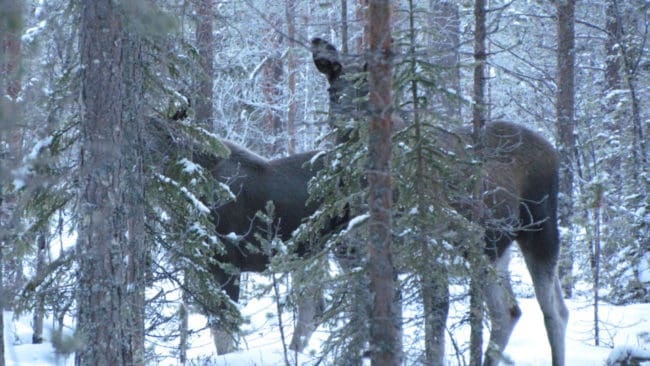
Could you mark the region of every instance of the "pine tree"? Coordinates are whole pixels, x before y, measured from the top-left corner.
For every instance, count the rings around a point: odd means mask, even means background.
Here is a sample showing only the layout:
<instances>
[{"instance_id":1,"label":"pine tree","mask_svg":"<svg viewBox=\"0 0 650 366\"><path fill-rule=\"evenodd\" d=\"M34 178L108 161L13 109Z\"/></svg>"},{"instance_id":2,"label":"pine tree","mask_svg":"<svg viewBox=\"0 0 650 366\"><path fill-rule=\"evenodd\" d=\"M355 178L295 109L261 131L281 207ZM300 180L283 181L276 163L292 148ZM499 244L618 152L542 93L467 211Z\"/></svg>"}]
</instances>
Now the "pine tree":
<instances>
[{"instance_id":1,"label":"pine tree","mask_svg":"<svg viewBox=\"0 0 650 366\"><path fill-rule=\"evenodd\" d=\"M372 365L401 365L401 320L398 316L397 301L396 269L392 258L391 237L392 223L391 143L393 103L391 95L392 85L390 13L390 2L386 0L371 0L369 4L368 27L368 45L369 51L368 70L369 86L368 173L368 203L370 216L368 223L368 274L370 281L371 310L370 315L370 348Z\"/></svg>"}]
</instances>

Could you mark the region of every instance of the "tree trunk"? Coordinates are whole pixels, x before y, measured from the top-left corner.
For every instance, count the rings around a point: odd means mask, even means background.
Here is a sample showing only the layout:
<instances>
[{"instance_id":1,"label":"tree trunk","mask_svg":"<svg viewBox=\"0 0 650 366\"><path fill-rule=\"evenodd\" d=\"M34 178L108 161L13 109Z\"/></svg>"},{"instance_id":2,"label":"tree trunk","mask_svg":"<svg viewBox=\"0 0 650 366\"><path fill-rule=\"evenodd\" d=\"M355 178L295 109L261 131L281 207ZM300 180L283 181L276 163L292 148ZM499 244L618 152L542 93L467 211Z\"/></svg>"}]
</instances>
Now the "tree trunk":
<instances>
[{"instance_id":1,"label":"tree trunk","mask_svg":"<svg viewBox=\"0 0 650 366\"><path fill-rule=\"evenodd\" d=\"M368 247L370 287L372 302L370 325L370 343L371 361L373 366L386 365L400 365L401 361L400 337L401 319L397 319L396 292L396 272L392 261L391 244L391 233L392 199L390 162L391 150L392 110L392 83L390 19L390 2L386 0L371 0L369 4L368 37L370 53L368 63L369 83L370 120L368 145L369 165L368 172L369 194L368 202L370 210Z\"/></svg>"},{"instance_id":2,"label":"tree trunk","mask_svg":"<svg viewBox=\"0 0 650 366\"><path fill-rule=\"evenodd\" d=\"M460 94L461 90L460 81L460 71L459 67L460 59L459 49L460 45L460 17L458 4L454 2L445 2L430 0L430 28L436 30L429 40L429 47L434 53L431 61L441 69L436 77L437 88L441 90L449 90L454 92L455 96L437 91L428 97L433 101L428 106L443 116L446 121L459 121L461 117L461 111ZM410 42L416 42L415 38Z\"/></svg>"},{"instance_id":3,"label":"tree trunk","mask_svg":"<svg viewBox=\"0 0 650 366\"><path fill-rule=\"evenodd\" d=\"M607 52L605 78L606 82L607 112L614 113L611 118L611 129L618 133L618 136L625 137L631 136L632 141L629 145L629 150L620 152L624 157L629 153L632 157L632 165L629 170L633 180L627 179L625 159L621 161L606 161L609 170L618 173L615 177L620 179L623 185L627 182L628 187L632 185L642 192L646 192L650 187L650 182L648 178L648 146L645 136L644 127L640 101L643 97L636 84L639 67L638 52L629 50L635 48L631 43L632 37L626 35L624 29L625 23L635 23L626 17L624 12L621 8L622 4L616 0L609 0L606 9L606 28L607 32L606 51ZM615 109L619 102L626 99L619 93L611 93L617 90L625 90L629 98L629 110L622 112ZM631 131L627 126L620 125L621 121L632 121ZM612 135L612 139L617 137Z\"/></svg>"},{"instance_id":4,"label":"tree trunk","mask_svg":"<svg viewBox=\"0 0 650 366\"><path fill-rule=\"evenodd\" d=\"M611 7L612 15L616 18L616 22L619 27L616 33L618 49L622 60L622 69L623 77L630 99L630 109L632 121L632 145L631 152L633 157L634 167L633 172L635 183L649 189L650 179L647 178L648 169L648 153L641 112L640 99L635 81L637 77L638 63L635 58L641 56L634 56L635 51L630 51L629 38L625 36L622 26L623 19L618 8L618 1L612 0Z\"/></svg>"},{"instance_id":5,"label":"tree trunk","mask_svg":"<svg viewBox=\"0 0 650 366\"><path fill-rule=\"evenodd\" d=\"M557 99L556 103L557 115L558 150L560 157L560 168L558 221L561 228L567 229L571 227L573 208L573 154L575 150L574 121L574 104L575 94L574 87L575 43L574 25L575 21L574 13L575 9L574 0L568 0L557 3L557 36L558 40L557 61ZM571 297L573 285L572 273L573 261L573 253L570 241L565 238L561 238L562 252L559 268L559 273L562 283L565 296Z\"/></svg>"},{"instance_id":6,"label":"tree trunk","mask_svg":"<svg viewBox=\"0 0 650 366\"><path fill-rule=\"evenodd\" d=\"M282 35L276 31L279 27L280 23L278 15L275 14L270 17L272 24L267 34L267 41L269 53L263 66L263 93L265 98L266 108L264 123L262 130L265 137L270 139L263 143L263 153L269 156L276 156L280 154L284 151L284 145L281 140L282 124L282 118L277 108L281 101L282 95L282 80L284 71L281 56Z\"/></svg>"},{"instance_id":7,"label":"tree trunk","mask_svg":"<svg viewBox=\"0 0 650 366\"><path fill-rule=\"evenodd\" d=\"M37 244L36 271L35 278L44 278L46 274L45 273L48 248L48 227L40 230L37 239ZM43 342L43 328L45 299L43 295L36 293L36 303L33 316L33 326L32 344L39 344Z\"/></svg>"},{"instance_id":8,"label":"tree trunk","mask_svg":"<svg viewBox=\"0 0 650 366\"><path fill-rule=\"evenodd\" d=\"M16 102L20 87L20 70L18 66L20 61L20 36L22 29L22 2L13 0L0 0L0 53L0 201L0 366L5 366L4 311L8 305L7 298L13 298L13 294L7 292L5 285L5 278L7 249L10 239L9 233L13 222L12 212L13 198L7 196L4 188L7 181L12 175L8 171L12 164L12 156L18 152L15 146L15 140L17 125L17 107ZM5 142L9 146L10 152L5 152Z\"/></svg>"},{"instance_id":9,"label":"tree trunk","mask_svg":"<svg viewBox=\"0 0 650 366\"><path fill-rule=\"evenodd\" d=\"M22 2L13 0L0 0L0 5L3 10L3 14L0 18L0 51L2 51L2 56L0 56L0 71L3 78L2 89L9 98L2 98L4 103L8 102L15 103L21 89L20 68L19 66L21 58L21 42L20 38L22 29Z\"/></svg>"},{"instance_id":10,"label":"tree trunk","mask_svg":"<svg viewBox=\"0 0 650 366\"><path fill-rule=\"evenodd\" d=\"M197 21L196 28L196 39L199 56L199 64L201 68L199 72L198 81L198 93L196 105L196 120L200 122L212 123L213 117L212 105L213 101L214 48L213 25L213 2L210 0L199 0L196 4Z\"/></svg>"},{"instance_id":11,"label":"tree trunk","mask_svg":"<svg viewBox=\"0 0 650 366\"><path fill-rule=\"evenodd\" d=\"M606 24L607 38L605 44L605 87L603 93L603 110L605 117L605 127L608 132L608 137L613 141L619 140L623 134L621 127L621 122L629 119L621 108L617 107L622 100L620 91L622 87L621 73L622 69L622 59L618 45L621 39L620 33L621 31L620 24L618 20L616 5L614 0L607 1L606 16ZM604 168L610 174L612 181L613 191L623 194L622 187L623 187L622 152L619 151L607 154L603 162Z\"/></svg>"},{"instance_id":12,"label":"tree trunk","mask_svg":"<svg viewBox=\"0 0 650 366\"><path fill-rule=\"evenodd\" d=\"M348 28L348 5L347 0L341 0L341 55L347 56L349 52L348 43L349 43Z\"/></svg>"},{"instance_id":13,"label":"tree trunk","mask_svg":"<svg viewBox=\"0 0 650 366\"><path fill-rule=\"evenodd\" d=\"M432 273L423 273L423 278L421 278L421 295L423 303L425 330L425 365L441 365L445 354L445 332L450 303L448 278L445 272L446 268L438 262L434 255L429 252L434 261L429 268Z\"/></svg>"},{"instance_id":14,"label":"tree trunk","mask_svg":"<svg viewBox=\"0 0 650 366\"><path fill-rule=\"evenodd\" d=\"M288 46L287 63L288 85L288 101L287 126L287 151L289 155L295 154L296 145L295 136L295 125L296 121L297 105L295 93L296 87L296 76L297 68L295 58L295 17L295 0L286 0L286 14L287 30Z\"/></svg>"},{"instance_id":15,"label":"tree trunk","mask_svg":"<svg viewBox=\"0 0 650 366\"><path fill-rule=\"evenodd\" d=\"M81 79L81 102L80 195L79 199L80 217L77 245L79 275L77 334L81 346L76 349L75 364L80 365L144 365L144 274L145 266L143 170L140 147L142 143L142 119L140 115L144 82L143 78L141 42L137 36L125 33L124 21L133 18L128 15L142 9L131 8L132 4L117 5L109 0L82 2L81 13L80 47L82 68Z\"/></svg>"},{"instance_id":16,"label":"tree trunk","mask_svg":"<svg viewBox=\"0 0 650 366\"><path fill-rule=\"evenodd\" d=\"M368 24L368 12L369 0L358 0L355 11L355 18L357 22L362 22L362 24ZM354 53L358 55L362 55L364 51L364 48L367 43L368 35L368 27L364 27L362 37L357 37L354 48Z\"/></svg>"},{"instance_id":17,"label":"tree trunk","mask_svg":"<svg viewBox=\"0 0 650 366\"><path fill-rule=\"evenodd\" d=\"M185 365L187 361L187 356L189 333L189 316L188 312L189 308L189 296L187 291L183 291L181 298L181 303L179 306L180 330L179 331L179 361L181 365ZM187 281L185 277L183 280L185 285Z\"/></svg>"},{"instance_id":18,"label":"tree trunk","mask_svg":"<svg viewBox=\"0 0 650 366\"><path fill-rule=\"evenodd\" d=\"M600 346L599 310L599 300L600 278L601 248L601 217L600 213L601 211L603 190L601 186L597 186L595 193L593 206L594 216L594 229L592 255L591 268L592 266L593 290L594 337L594 346Z\"/></svg>"},{"instance_id":19,"label":"tree trunk","mask_svg":"<svg viewBox=\"0 0 650 366\"><path fill-rule=\"evenodd\" d=\"M3 9L0 18L0 180L0 186L10 185L13 175L10 171L19 164L22 146L22 135L20 127L20 104L18 99L21 88L21 43L20 38L22 30L22 3L17 1L0 0L0 8ZM4 189L0 191L2 196L0 202L0 246L4 246L4 259L0 264L0 271L3 271L3 295L2 310L11 309L16 296L24 284L22 257L14 255L11 236L18 224L17 218L14 214L17 204L16 196L8 189Z\"/></svg>"},{"instance_id":20,"label":"tree trunk","mask_svg":"<svg viewBox=\"0 0 650 366\"><path fill-rule=\"evenodd\" d=\"M428 219L426 224L420 223L417 229L421 233L418 240L421 244L423 263L418 266L421 295L424 313L425 347L423 365L441 365L445 354L445 332L449 306L449 290L446 270L431 250L430 243L426 238L426 233L432 224ZM453 90L460 96L460 78L458 66L459 24L458 4L453 3L430 1L429 28L436 30L428 42L428 47L433 53L429 61L440 68L435 80L436 89ZM417 171L415 179L415 190L418 197L417 204L417 212L427 212L431 198L430 194L433 189L427 183L431 172L427 170L428 164L424 147L427 143L424 138L422 111L431 109L436 111L446 123L455 120L460 120L460 102L440 91L430 91L427 97L429 104L421 105L423 99L418 97L420 93L417 79L412 79L410 100L413 105L413 126L415 134L415 142ZM416 18L417 13L412 0L409 3L409 41L411 46L410 55L411 61L410 72L415 76L418 72L418 62Z\"/></svg>"},{"instance_id":21,"label":"tree trunk","mask_svg":"<svg viewBox=\"0 0 650 366\"><path fill-rule=\"evenodd\" d=\"M475 0L474 9L475 32L474 51L473 98L472 112L473 138L477 151L480 156L482 145L480 137L482 129L486 121L487 106L486 97L486 80L485 71L487 60L486 43L487 31L486 27L487 9L485 0ZM469 292L470 300L469 318L470 328L470 365L481 365L483 356L482 348L483 344L483 316L484 312L483 299L481 293L481 269L480 261L476 258L469 258L471 275L470 276L470 288ZM473 193L474 202L480 202L481 198L480 188L477 184ZM473 222L480 222L480 217L474 217ZM472 253L469 256L476 256L482 254Z\"/></svg>"},{"instance_id":22,"label":"tree trunk","mask_svg":"<svg viewBox=\"0 0 650 366\"><path fill-rule=\"evenodd\" d=\"M478 366L482 365L483 353L483 326L484 310L482 294L482 283L479 272L480 270L475 264L480 261L473 260L470 269L472 272L470 282L469 296L470 296L469 320L470 326L470 366ZM477 253L472 253L469 255L477 255Z\"/></svg>"},{"instance_id":23,"label":"tree trunk","mask_svg":"<svg viewBox=\"0 0 650 366\"><path fill-rule=\"evenodd\" d=\"M485 97L486 83L485 70L487 58L486 47L486 39L487 35L486 26L486 20L487 12L485 0L475 0L474 10L475 26L474 57L475 67L474 65L473 90L473 103L472 107L475 142L477 142L480 129L484 126L486 118L486 102Z\"/></svg>"},{"instance_id":24,"label":"tree trunk","mask_svg":"<svg viewBox=\"0 0 650 366\"><path fill-rule=\"evenodd\" d=\"M197 94L195 98L197 102L196 107L196 121L209 125L214 126L213 93L214 51L213 20L214 16L213 1L209 0L200 0L195 3L196 16L196 31L195 35L199 57L199 62L200 70L197 70ZM187 360L187 355L189 332L188 294L183 290L179 314L180 319L179 330L179 344L180 360L181 364L185 364ZM187 281L187 270L184 276L184 281Z\"/></svg>"},{"instance_id":25,"label":"tree trunk","mask_svg":"<svg viewBox=\"0 0 650 366\"><path fill-rule=\"evenodd\" d=\"M4 286L3 284L4 280L3 269L4 257L3 252L4 242L0 241L0 366L5 366L5 351L4 326ZM0 195L0 205L2 202L2 198Z\"/></svg>"},{"instance_id":26,"label":"tree trunk","mask_svg":"<svg viewBox=\"0 0 650 366\"><path fill-rule=\"evenodd\" d=\"M605 79L607 88L610 92L622 88L621 75L622 65L620 52L617 45L618 45L621 39L621 26L619 22L616 0L609 0L607 4L606 13L606 24L607 38L605 46L606 58ZM610 103L609 107L614 108L616 104Z\"/></svg>"}]
</instances>

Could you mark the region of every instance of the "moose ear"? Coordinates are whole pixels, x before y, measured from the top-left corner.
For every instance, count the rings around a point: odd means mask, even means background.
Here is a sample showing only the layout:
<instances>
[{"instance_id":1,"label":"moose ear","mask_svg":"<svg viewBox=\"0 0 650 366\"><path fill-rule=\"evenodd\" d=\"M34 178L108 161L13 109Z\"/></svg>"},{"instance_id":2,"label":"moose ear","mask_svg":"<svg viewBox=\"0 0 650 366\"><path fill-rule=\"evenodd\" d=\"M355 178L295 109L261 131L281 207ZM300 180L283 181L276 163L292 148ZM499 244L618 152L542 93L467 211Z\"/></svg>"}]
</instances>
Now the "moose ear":
<instances>
[{"instance_id":1,"label":"moose ear","mask_svg":"<svg viewBox=\"0 0 650 366\"><path fill-rule=\"evenodd\" d=\"M335 47L328 42L320 38L314 38L311 42L311 49L314 63L319 71L327 76L328 80L330 83L336 79L341 73L343 68L341 63L339 54Z\"/></svg>"}]
</instances>

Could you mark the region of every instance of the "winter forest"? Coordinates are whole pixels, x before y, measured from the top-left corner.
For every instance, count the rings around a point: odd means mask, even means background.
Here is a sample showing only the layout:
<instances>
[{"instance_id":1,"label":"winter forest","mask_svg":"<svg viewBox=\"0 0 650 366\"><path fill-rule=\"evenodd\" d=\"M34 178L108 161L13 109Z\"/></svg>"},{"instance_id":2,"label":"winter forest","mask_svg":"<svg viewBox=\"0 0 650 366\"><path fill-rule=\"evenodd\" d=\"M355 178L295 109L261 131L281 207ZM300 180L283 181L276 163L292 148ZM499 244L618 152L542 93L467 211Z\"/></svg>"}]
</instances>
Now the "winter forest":
<instances>
[{"instance_id":1,"label":"winter forest","mask_svg":"<svg viewBox=\"0 0 650 366\"><path fill-rule=\"evenodd\" d=\"M488 0L460 1L405 0L229 1L207 0L0 0L0 307L0 365L650 365L650 3L646 0Z\"/></svg>"}]
</instances>

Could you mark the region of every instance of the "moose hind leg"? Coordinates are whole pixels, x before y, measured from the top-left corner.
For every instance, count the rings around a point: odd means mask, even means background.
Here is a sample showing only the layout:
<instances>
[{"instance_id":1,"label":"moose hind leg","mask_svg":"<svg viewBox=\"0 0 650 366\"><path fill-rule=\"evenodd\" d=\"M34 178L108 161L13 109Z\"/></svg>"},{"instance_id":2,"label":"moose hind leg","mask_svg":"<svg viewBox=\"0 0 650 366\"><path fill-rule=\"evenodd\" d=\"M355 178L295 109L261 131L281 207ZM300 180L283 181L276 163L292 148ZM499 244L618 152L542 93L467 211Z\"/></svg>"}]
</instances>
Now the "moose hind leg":
<instances>
[{"instance_id":1,"label":"moose hind leg","mask_svg":"<svg viewBox=\"0 0 650 366\"><path fill-rule=\"evenodd\" d=\"M222 355L231 353L237 350L237 345L239 329L239 319L233 319L231 311L238 311L230 303L222 304L219 313L209 317L209 325L211 333L216 349L218 355ZM240 274L229 275L219 268L214 268L212 272L216 282L220 284L222 289L232 302L237 303L239 298L240 284Z\"/></svg>"},{"instance_id":2,"label":"moose hind leg","mask_svg":"<svg viewBox=\"0 0 650 366\"><path fill-rule=\"evenodd\" d=\"M528 232L520 244L521 249L532 279L537 299L544 317L545 326L552 353L552 366L565 366L565 338L568 319L568 310L564 302L559 279L557 273L557 263L558 253L557 244L551 241L557 239L557 235L549 235L550 225L544 225L544 230ZM544 252L545 248L549 252Z\"/></svg>"},{"instance_id":3,"label":"moose hind leg","mask_svg":"<svg viewBox=\"0 0 650 366\"><path fill-rule=\"evenodd\" d=\"M289 348L295 351L302 352L307 345L310 338L322 317L324 309L324 303L322 291L317 286L313 286L302 293L298 295L297 307L298 309L298 316L291 342Z\"/></svg>"},{"instance_id":4,"label":"moose hind leg","mask_svg":"<svg viewBox=\"0 0 650 366\"><path fill-rule=\"evenodd\" d=\"M237 350L235 336L233 331L227 330L222 326L216 322L211 322L210 327L211 333L218 355L222 355L226 354L231 353Z\"/></svg>"},{"instance_id":5,"label":"moose hind leg","mask_svg":"<svg viewBox=\"0 0 650 366\"><path fill-rule=\"evenodd\" d=\"M497 259L495 266L497 279L489 278L483 289L483 295L487 306L491 324L490 340L485 355L483 365L497 365L507 344L515 326L521 315L521 311L518 306L514 295L510 281L510 276L508 271L509 257L509 251L506 250L501 257Z\"/></svg>"},{"instance_id":6,"label":"moose hind leg","mask_svg":"<svg viewBox=\"0 0 650 366\"><path fill-rule=\"evenodd\" d=\"M445 349L445 337L446 323L448 316L450 303L449 284L448 277L445 268L434 259L431 272L433 275L428 278L424 277L420 279L421 283L421 293L424 312L425 338L425 358L422 364L429 365L440 365L444 364Z\"/></svg>"}]
</instances>

